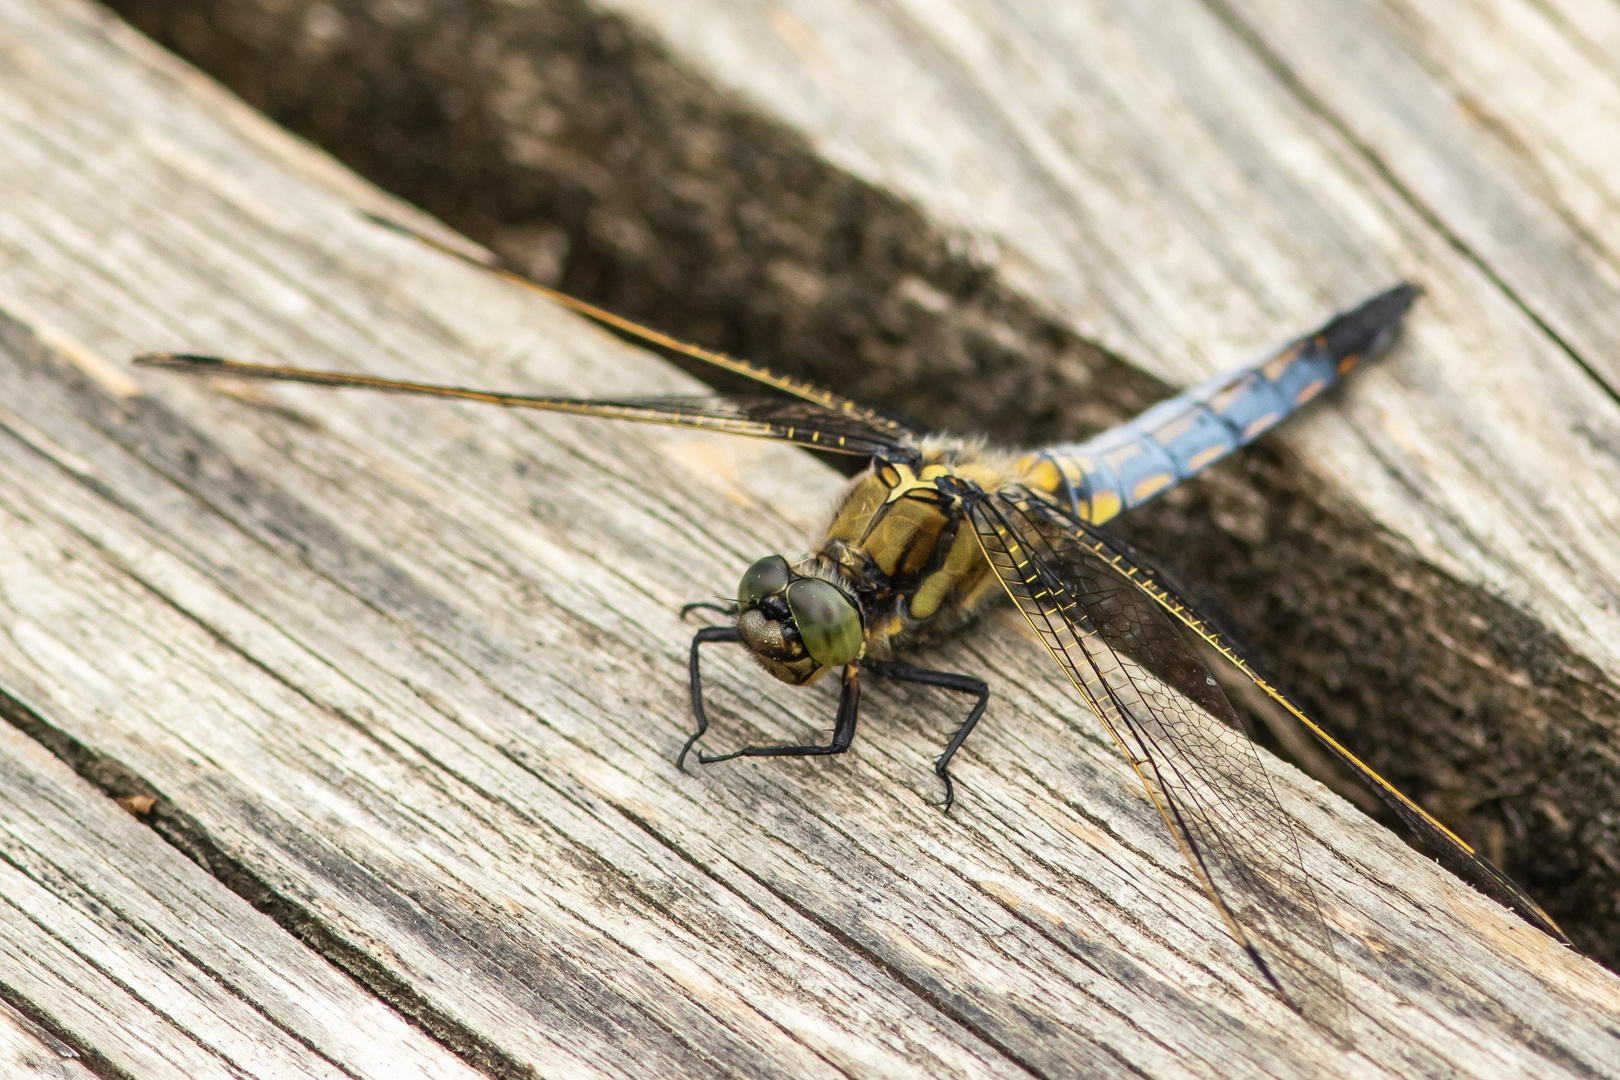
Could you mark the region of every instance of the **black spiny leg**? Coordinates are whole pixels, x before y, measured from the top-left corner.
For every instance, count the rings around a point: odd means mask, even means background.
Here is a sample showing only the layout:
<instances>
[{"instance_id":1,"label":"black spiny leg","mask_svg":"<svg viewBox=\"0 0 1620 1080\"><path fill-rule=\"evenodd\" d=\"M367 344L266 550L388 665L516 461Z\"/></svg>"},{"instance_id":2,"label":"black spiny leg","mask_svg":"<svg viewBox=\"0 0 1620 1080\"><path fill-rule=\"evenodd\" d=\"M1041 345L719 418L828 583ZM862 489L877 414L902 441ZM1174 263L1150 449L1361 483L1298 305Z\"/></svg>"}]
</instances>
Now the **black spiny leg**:
<instances>
[{"instance_id":1,"label":"black spiny leg","mask_svg":"<svg viewBox=\"0 0 1620 1080\"><path fill-rule=\"evenodd\" d=\"M709 610L728 616L735 617L738 613L738 608L736 602L732 601L722 604L709 601L697 601L684 604L680 610L679 617L684 620L689 613L695 610Z\"/></svg>"},{"instance_id":2,"label":"black spiny leg","mask_svg":"<svg viewBox=\"0 0 1620 1080\"><path fill-rule=\"evenodd\" d=\"M697 729L684 745L677 758L677 768L684 770L684 760L696 742L706 733L708 721L702 698L699 653L700 645L711 642L740 642L740 635L735 626L711 626L698 630L692 641L689 663L689 684L692 708L697 724Z\"/></svg>"},{"instance_id":3,"label":"black spiny leg","mask_svg":"<svg viewBox=\"0 0 1620 1080\"><path fill-rule=\"evenodd\" d=\"M823 745L799 745L760 747L749 746L727 754L712 756L699 754L699 763L710 764L740 757L821 756L841 754L848 749L854 738L860 698L859 667L851 663L844 668L842 691L833 734L830 743ZM705 723L700 719L700 734ZM694 688L694 704L698 699Z\"/></svg>"},{"instance_id":4,"label":"black spiny leg","mask_svg":"<svg viewBox=\"0 0 1620 1080\"><path fill-rule=\"evenodd\" d=\"M989 691L985 681L975 677L920 668L905 664L868 660L863 664L872 674L901 681L913 682L977 695L977 700L966 719L957 730L940 756L936 760L934 770L945 786L945 798L938 806L948 811L954 801L954 786L948 771L948 763L978 723L988 703Z\"/></svg>"}]
</instances>

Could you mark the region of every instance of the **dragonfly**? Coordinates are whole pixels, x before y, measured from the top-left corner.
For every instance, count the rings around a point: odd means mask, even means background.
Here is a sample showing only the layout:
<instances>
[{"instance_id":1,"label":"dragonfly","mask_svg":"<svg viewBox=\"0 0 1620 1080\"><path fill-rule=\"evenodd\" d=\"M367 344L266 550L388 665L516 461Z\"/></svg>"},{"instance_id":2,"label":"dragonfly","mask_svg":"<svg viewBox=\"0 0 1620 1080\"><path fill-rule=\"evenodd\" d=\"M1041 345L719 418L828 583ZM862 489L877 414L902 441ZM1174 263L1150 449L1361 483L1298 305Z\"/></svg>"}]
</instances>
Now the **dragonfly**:
<instances>
[{"instance_id":1,"label":"dragonfly","mask_svg":"<svg viewBox=\"0 0 1620 1080\"><path fill-rule=\"evenodd\" d=\"M1372 789L1447 868L1559 941L1568 941L1553 920L1504 873L1339 743L1252 665L1224 631L1188 603L1160 570L1103 528L1112 519L1161 495L1256 439L1389 347L1420 290L1404 282L1366 299L1257 362L1232 370L1157 404L1132 420L1082 442L1014 452L935 432L802 380L665 335L394 221L370 220L554 301L616 332L747 380L749 394L591 399L529 395L176 353L137 356L135 363L194 375L271 380L429 396L761 438L862 459L815 550L796 560L770 554L748 566L730 603L686 605L718 609L729 621L697 630L688 653L693 732L675 759L681 768L708 730L699 655L706 644L738 644L772 676L799 687L837 670L841 690L830 738L818 744L753 746L696 758L703 765L737 758L827 756L847 752L856 733L864 677L935 686L973 698L969 710L934 763L947 811L956 796L949 764L982 718L991 694L983 678L917 666L901 659L963 629L1002 597L1010 599L1134 770L1199 885L1267 985L1307 1020L1346 1038L1348 1005L1327 925L1301 857L1298 837L1256 749L1200 653L1214 652L1300 723L1342 766Z\"/></svg>"}]
</instances>

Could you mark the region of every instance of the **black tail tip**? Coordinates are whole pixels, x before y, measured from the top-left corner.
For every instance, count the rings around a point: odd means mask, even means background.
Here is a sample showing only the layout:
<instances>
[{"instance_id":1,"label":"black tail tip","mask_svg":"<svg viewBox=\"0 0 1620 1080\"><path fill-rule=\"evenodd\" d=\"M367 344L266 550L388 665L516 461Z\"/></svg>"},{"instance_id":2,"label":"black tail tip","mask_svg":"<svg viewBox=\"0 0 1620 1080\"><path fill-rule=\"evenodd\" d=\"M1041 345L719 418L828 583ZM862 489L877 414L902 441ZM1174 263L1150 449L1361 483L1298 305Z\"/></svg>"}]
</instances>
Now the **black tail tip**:
<instances>
[{"instance_id":1,"label":"black tail tip","mask_svg":"<svg viewBox=\"0 0 1620 1080\"><path fill-rule=\"evenodd\" d=\"M1403 317L1422 292L1421 287L1409 282L1403 282L1365 300L1358 305L1336 316L1323 327L1319 334L1326 339L1326 349L1337 360L1353 355L1370 360L1386 351L1393 342Z\"/></svg>"}]
</instances>

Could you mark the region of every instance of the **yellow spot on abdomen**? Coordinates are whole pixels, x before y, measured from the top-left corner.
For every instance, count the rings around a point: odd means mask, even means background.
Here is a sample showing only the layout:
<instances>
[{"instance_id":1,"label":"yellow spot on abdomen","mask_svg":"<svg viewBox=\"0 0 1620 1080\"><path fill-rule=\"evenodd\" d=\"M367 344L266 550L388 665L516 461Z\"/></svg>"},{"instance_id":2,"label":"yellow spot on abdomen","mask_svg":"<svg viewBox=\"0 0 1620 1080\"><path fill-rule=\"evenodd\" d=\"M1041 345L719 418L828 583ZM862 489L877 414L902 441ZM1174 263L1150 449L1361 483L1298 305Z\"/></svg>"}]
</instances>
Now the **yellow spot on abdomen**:
<instances>
[{"instance_id":1,"label":"yellow spot on abdomen","mask_svg":"<svg viewBox=\"0 0 1620 1080\"><path fill-rule=\"evenodd\" d=\"M1162 446L1167 446L1177 438L1191 430L1197 421L1197 414L1190 414L1171 421L1153 432L1154 439Z\"/></svg>"},{"instance_id":2,"label":"yellow spot on abdomen","mask_svg":"<svg viewBox=\"0 0 1620 1080\"><path fill-rule=\"evenodd\" d=\"M1015 465L1015 472L1021 476L1026 484L1038 490L1049 492L1056 491L1061 484L1061 474L1051 459L1043 456L1031 455L1019 460Z\"/></svg>"},{"instance_id":3,"label":"yellow spot on abdomen","mask_svg":"<svg viewBox=\"0 0 1620 1080\"><path fill-rule=\"evenodd\" d=\"M1227 447L1221 444L1216 444L1205 449L1192 456L1186 463L1185 468L1191 473L1204 467L1220 457L1227 451Z\"/></svg>"},{"instance_id":4,"label":"yellow spot on abdomen","mask_svg":"<svg viewBox=\"0 0 1620 1080\"><path fill-rule=\"evenodd\" d=\"M1297 343L1266 363L1262 369L1264 375L1271 381L1275 382L1287 368L1298 356L1302 347Z\"/></svg>"},{"instance_id":5,"label":"yellow spot on abdomen","mask_svg":"<svg viewBox=\"0 0 1620 1080\"><path fill-rule=\"evenodd\" d=\"M1130 443L1114 450L1105 455L1103 459L1108 466L1116 470L1123 464L1139 454L1143 450L1138 443Z\"/></svg>"},{"instance_id":6,"label":"yellow spot on abdomen","mask_svg":"<svg viewBox=\"0 0 1620 1080\"><path fill-rule=\"evenodd\" d=\"M1279 414L1273 412L1265 415L1250 423L1243 432L1244 440L1251 439L1271 426L1278 420Z\"/></svg>"},{"instance_id":7,"label":"yellow spot on abdomen","mask_svg":"<svg viewBox=\"0 0 1620 1080\"><path fill-rule=\"evenodd\" d=\"M1164 489L1172 483L1173 479L1172 474L1162 473L1139 481L1132 490L1132 501L1141 501Z\"/></svg>"},{"instance_id":8,"label":"yellow spot on abdomen","mask_svg":"<svg viewBox=\"0 0 1620 1080\"><path fill-rule=\"evenodd\" d=\"M1122 503L1118 495L1112 491L1102 490L1093 494L1090 501L1089 522L1094 525L1104 523L1119 513L1122 507Z\"/></svg>"}]
</instances>

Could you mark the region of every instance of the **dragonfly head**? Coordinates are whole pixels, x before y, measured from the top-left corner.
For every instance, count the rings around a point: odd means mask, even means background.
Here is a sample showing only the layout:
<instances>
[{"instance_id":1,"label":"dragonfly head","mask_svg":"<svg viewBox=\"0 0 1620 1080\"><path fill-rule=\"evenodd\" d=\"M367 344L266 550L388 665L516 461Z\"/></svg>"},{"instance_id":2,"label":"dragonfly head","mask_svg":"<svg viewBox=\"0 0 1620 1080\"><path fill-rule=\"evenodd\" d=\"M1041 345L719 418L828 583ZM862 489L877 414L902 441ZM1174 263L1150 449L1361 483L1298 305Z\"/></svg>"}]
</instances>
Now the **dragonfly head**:
<instances>
[{"instance_id":1,"label":"dragonfly head","mask_svg":"<svg viewBox=\"0 0 1620 1080\"><path fill-rule=\"evenodd\" d=\"M738 588L738 630L742 643L775 677L796 685L807 683L825 669L845 665L858 659L864 648L863 624L858 604L843 588L824 578L797 573L782 556L774 555L757 560L744 574Z\"/></svg>"}]
</instances>

